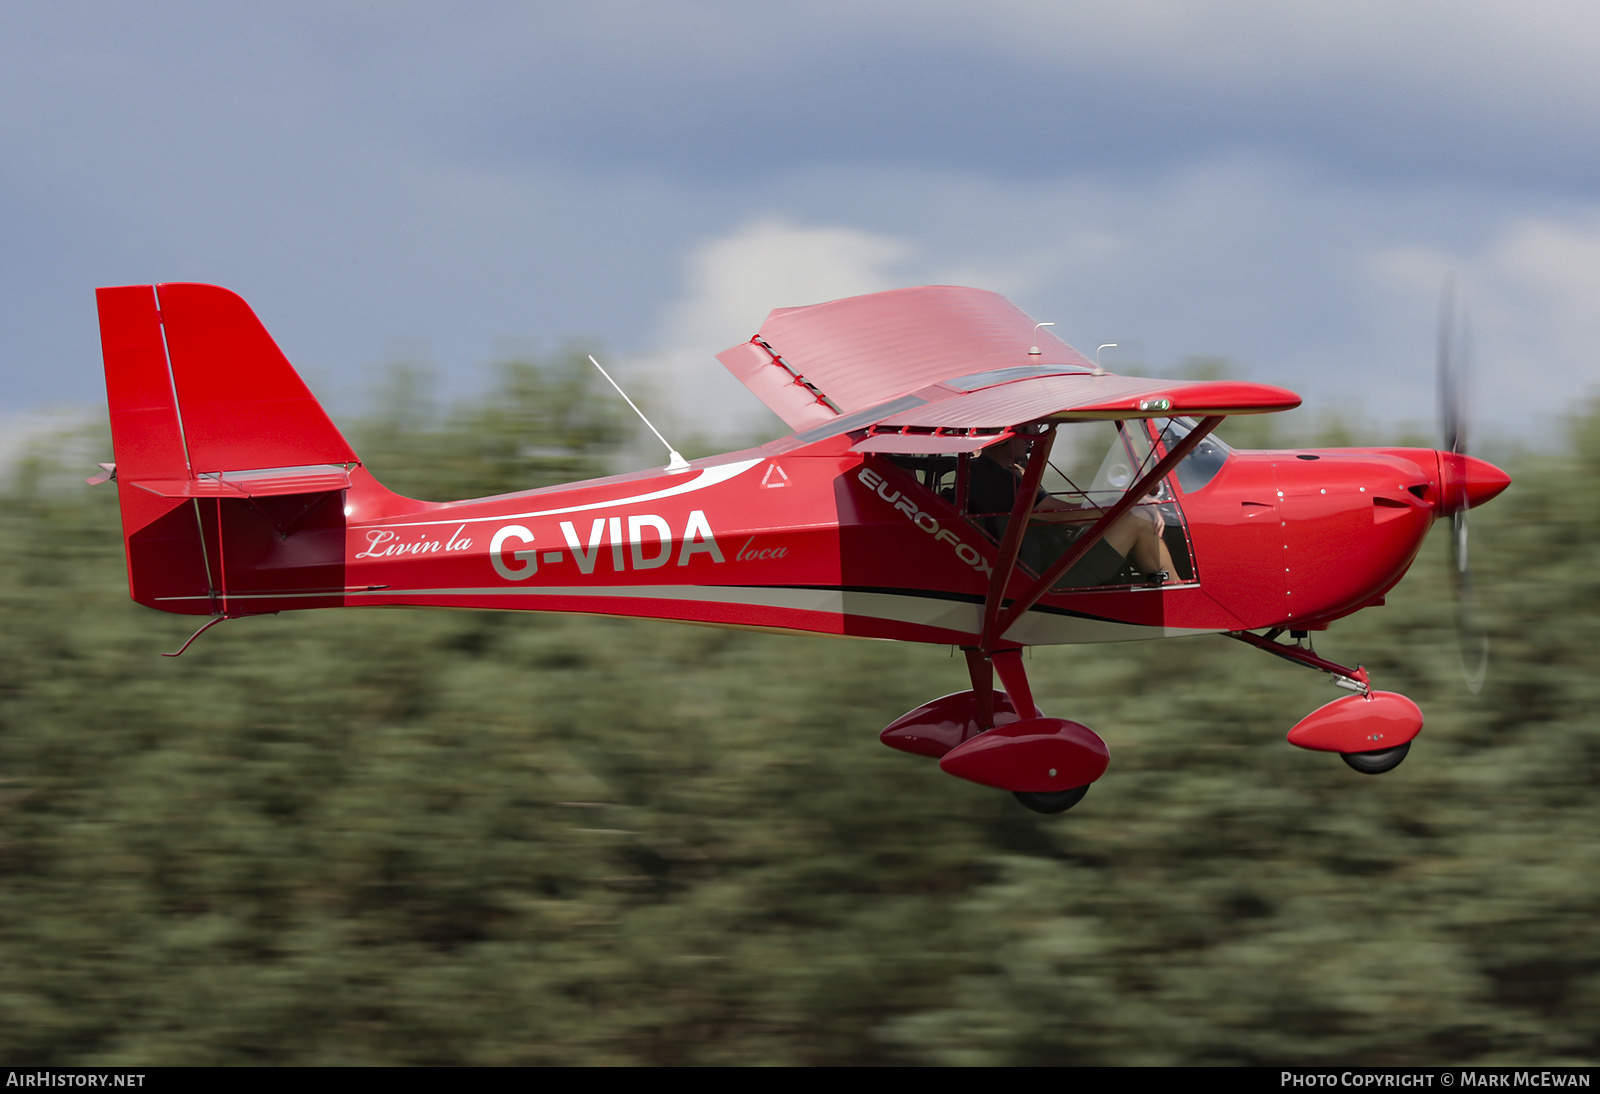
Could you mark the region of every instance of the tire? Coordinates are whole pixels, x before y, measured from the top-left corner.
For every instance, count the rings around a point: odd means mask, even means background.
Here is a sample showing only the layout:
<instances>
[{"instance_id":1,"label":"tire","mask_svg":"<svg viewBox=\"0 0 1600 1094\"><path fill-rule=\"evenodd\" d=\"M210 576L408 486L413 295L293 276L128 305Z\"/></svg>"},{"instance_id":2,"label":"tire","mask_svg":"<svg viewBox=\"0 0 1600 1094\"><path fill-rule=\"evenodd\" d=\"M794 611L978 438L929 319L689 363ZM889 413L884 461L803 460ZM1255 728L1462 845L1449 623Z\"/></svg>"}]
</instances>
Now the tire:
<instances>
[{"instance_id":1,"label":"tire","mask_svg":"<svg viewBox=\"0 0 1600 1094\"><path fill-rule=\"evenodd\" d=\"M1061 791L1039 792L1014 792L1014 797L1025 807L1037 813L1051 815L1058 814L1070 809L1081 801L1089 790L1089 783L1079 787Z\"/></svg>"},{"instance_id":2,"label":"tire","mask_svg":"<svg viewBox=\"0 0 1600 1094\"><path fill-rule=\"evenodd\" d=\"M1341 757L1348 766L1359 773L1370 775L1382 774L1393 770L1405 759L1410 747L1410 742L1396 747L1378 751L1351 753L1341 753Z\"/></svg>"}]
</instances>

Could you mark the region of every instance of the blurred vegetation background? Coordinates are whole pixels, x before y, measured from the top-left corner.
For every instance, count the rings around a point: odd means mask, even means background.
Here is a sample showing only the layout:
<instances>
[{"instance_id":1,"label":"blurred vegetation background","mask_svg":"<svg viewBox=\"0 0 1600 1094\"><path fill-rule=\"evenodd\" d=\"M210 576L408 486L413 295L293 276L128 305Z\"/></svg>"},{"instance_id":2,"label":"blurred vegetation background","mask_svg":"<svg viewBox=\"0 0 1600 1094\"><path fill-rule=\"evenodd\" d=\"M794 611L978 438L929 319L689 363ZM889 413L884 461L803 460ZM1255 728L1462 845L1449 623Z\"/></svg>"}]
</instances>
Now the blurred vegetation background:
<instances>
[{"instance_id":1,"label":"blurred vegetation background","mask_svg":"<svg viewBox=\"0 0 1600 1094\"><path fill-rule=\"evenodd\" d=\"M172 661L192 621L153 613L127 600L114 488L81 485L111 447L102 430L60 440L13 467L0 506L0 1057L13 1064L1425 1064L1594 1062L1600 1054L1600 730L1600 413L1587 413L1559 454L1507 459L1516 483L1474 521L1474 556L1494 637L1490 683L1474 698L1460 685L1439 531L1388 604L1337 624L1317 645L1421 703L1429 721L1405 765L1376 779L1283 743L1290 724L1339 693L1320 677L1219 638L1034 650L1029 668L1044 709L1092 724L1112 745L1112 769L1074 812L1047 818L876 742L877 730L908 709L967 684L960 660L941 648L730 632L623 619L421 611L311 612L227 624ZM626 427L579 361L508 365L488 398L444 412L417 373L393 376L385 402L348 432L370 467L395 490L439 499L505 491L607 472Z\"/></svg>"}]
</instances>

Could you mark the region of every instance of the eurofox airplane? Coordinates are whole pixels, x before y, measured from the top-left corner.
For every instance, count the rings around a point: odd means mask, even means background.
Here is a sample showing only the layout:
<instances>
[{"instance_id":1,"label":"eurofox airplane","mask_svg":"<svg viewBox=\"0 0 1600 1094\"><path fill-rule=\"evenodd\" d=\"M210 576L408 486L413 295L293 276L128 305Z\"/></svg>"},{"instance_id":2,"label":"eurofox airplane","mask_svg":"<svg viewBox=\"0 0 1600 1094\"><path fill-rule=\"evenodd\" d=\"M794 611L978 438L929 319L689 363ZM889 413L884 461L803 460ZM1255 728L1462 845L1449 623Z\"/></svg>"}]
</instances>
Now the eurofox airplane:
<instances>
[{"instance_id":1,"label":"eurofox airplane","mask_svg":"<svg viewBox=\"0 0 1600 1094\"><path fill-rule=\"evenodd\" d=\"M106 470L118 485L132 598L142 605L211 621L300 609L393 606L579 612L960 646L973 686L903 715L880 734L888 746L937 759L949 774L1014 792L1026 807L1053 814L1074 805L1109 765L1106 744L1083 724L1043 715L1030 693L1021 652L1025 646L1223 633L1330 675L1354 692L1310 714L1289 733L1292 745L1340 753L1355 769L1376 774L1400 762L1423 721L1410 699L1371 688L1366 672L1321 659L1304 640L1336 619L1377 603L1405 574L1435 518L1454 519L1464 558L1464 511L1499 494L1510 478L1452 441L1448 451L1387 448L1245 452L1231 450L1211 434L1226 415L1287 411L1301 402L1290 390L1250 382L1141 379L1108 374L997 294L969 288L926 286L773 311L755 336L718 359L796 432L755 449L551 488L439 504L400 497L379 484L331 422L247 304L228 290L198 283L101 288L98 303L116 462Z\"/></svg>"}]
</instances>

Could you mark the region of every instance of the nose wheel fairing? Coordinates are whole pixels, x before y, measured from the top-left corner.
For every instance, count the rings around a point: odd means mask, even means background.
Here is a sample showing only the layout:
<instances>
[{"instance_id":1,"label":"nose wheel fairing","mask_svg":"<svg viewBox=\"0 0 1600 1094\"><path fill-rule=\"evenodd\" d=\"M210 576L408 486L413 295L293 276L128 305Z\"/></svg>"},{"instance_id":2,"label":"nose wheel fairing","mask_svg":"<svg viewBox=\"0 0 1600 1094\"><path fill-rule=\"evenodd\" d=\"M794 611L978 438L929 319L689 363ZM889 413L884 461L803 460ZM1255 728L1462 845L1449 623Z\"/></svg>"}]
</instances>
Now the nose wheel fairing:
<instances>
[{"instance_id":1,"label":"nose wheel fairing","mask_svg":"<svg viewBox=\"0 0 1600 1094\"><path fill-rule=\"evenodd\" d=\"M1290 730L1287 737L1289 743L1303 749L1351 754L1384 752L1407 745L1422 730L1423 715L1415 703L1405 696L1393 692L1371 691L1364 695L1351 695L1334 700L1309 714Z\"/></svg>"}]
</instances>

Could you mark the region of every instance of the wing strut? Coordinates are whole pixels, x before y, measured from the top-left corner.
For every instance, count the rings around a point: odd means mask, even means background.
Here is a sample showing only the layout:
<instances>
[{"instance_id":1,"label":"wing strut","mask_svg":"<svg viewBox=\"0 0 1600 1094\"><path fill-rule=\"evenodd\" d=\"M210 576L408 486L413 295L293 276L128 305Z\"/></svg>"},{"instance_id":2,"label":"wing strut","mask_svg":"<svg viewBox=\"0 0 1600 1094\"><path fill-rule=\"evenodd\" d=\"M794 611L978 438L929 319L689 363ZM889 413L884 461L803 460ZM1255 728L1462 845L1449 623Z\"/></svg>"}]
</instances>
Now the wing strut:
<instances>
[{"instance_id":1,"label":"wing strut","mask_svg":"<svg viewBox=\"0 0 1600 1094\"><path fill-rule=\"evenodd\" d=\"M1002 610L1002 597L1016 564L1027 516L1031 513L1049 445L1035 445L998 555L985 604L984 623L980 649L994 651L1002 635L1044 596L1061 576L1076 563L1130 509L1141 500L1224 419L1221 415L1206 417L1128 490L1102 517L1081 534L1038 580Z\"/></svg>"},{"instance_id":2,"label":"wing strut","mask_svg":"<svg viewBox=\"0 0 1600 1094\"><path fill-rule=\"evenodd\" d=\"M1004 628L996 628L1004 594L1017 561L1032 509L1047 464L1055 429L1055 423L1048 423L1042 432L1034 437L1027 465L1016 493L1013 506L996 556L985 601L981 649L987 653L993 650L995 637L1004 632Z\"/></svg>"}]
</instances>

